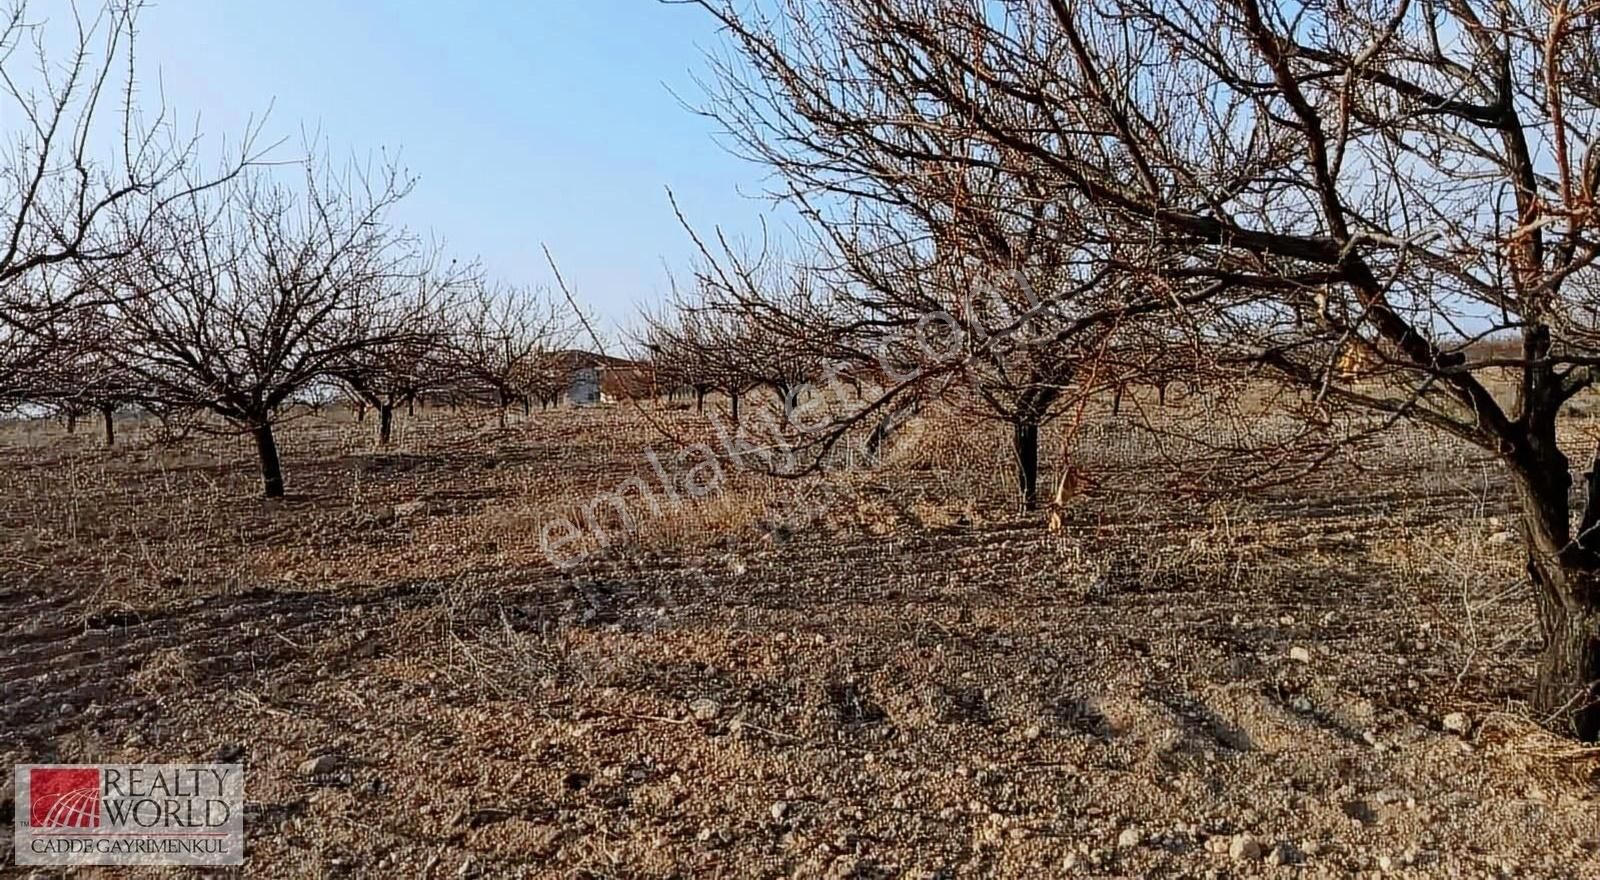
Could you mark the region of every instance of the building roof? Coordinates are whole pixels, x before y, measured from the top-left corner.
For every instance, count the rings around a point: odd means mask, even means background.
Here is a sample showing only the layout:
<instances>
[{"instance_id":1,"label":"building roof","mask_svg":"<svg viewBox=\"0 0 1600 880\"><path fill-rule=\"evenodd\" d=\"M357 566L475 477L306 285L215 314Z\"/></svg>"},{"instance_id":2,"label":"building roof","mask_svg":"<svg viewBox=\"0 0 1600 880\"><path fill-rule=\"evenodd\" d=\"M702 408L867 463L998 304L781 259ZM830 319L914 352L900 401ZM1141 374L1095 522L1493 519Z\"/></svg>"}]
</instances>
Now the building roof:
<instances>
[{"instance_id":1,"label":"building roof","mask_svg":"<svg viewBox=\"0 0 1600 880\"><path fill-rule=\"evenodd\" d=\"M552 353L552 357L573 370L585 368L643 368L648 367L647 363L576 349L568 349Z\"/></svg>"}]
</instances>

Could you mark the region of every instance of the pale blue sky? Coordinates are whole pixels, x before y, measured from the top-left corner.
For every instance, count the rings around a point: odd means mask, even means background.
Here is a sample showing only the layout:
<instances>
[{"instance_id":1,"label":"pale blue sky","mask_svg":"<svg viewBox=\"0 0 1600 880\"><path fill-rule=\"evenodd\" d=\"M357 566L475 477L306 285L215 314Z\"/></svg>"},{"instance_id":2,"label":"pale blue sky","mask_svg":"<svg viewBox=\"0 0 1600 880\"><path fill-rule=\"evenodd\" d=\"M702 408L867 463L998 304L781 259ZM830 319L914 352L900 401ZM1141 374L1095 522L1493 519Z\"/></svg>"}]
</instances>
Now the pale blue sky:
<instances>
[{"instance_id":1,"label":"pale blue sky","mask_svg":"<svg viewBox=\"0 0 1600 880\"><path fill-rule=\"evenodd\" d=\"M668 91L698 99L694 74L705 70L703 51L718 41L708 17L696 9L641 0L539 0L535 2L316 2L312 0L160 0L142 14L138 46L140 77L149 103L159 82L171 107L199 120L208 137L242 131L249 116L272 105L267 134L287 138L285 156L296 153L302 126L320 130L335 157L397 149L421 183L395 214L402 223L443 237L455 253L481 256L489 274L516 283L548 279L539 245L547 241L567 276L593 310L609 319L623 318L666 287L662 258L681 269L692 247L677 225L664 193L669 185L696 222L750 230L769 205L759 199L767 174L726 154L714 141L715 124L688 111Z\"/></svg>"}]
</instances>

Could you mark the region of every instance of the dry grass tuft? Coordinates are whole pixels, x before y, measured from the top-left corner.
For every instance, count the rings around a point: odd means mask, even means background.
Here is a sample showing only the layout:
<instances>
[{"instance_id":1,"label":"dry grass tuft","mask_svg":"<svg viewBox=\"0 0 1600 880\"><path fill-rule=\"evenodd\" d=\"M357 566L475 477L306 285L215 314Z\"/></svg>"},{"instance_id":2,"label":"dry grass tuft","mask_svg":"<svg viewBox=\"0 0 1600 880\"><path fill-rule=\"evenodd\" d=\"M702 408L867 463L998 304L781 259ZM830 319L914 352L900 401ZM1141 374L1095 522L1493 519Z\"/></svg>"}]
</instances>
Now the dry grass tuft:
<instances>
[{"instance_id":1,"label":"dry grass tuft","mask_svg":"<svg viewBox=\"0 0 1600 880\"><path fill-rule=\"evenodd\" d=\"M1518 780L1532 780L1550 788L1565 789L1571 794L1593 796L1600 785L1600 746L1586 745L1552 733L1525 715L1502 712L1492 714L1483 720L1478 739L1506 768Z\"/></svg>"},{"instance_id":2,"label":"dry grass tuft","mask_svg":"<svg viewBox=\"0 0 1600 880\"><path fill-rule=\"evenodd\" d=\"M196 680L193 667L186 651L181 646L155 650L132 677L131 682L136 690L152 696L192 685Z\"/></svg>"}]
</instances>

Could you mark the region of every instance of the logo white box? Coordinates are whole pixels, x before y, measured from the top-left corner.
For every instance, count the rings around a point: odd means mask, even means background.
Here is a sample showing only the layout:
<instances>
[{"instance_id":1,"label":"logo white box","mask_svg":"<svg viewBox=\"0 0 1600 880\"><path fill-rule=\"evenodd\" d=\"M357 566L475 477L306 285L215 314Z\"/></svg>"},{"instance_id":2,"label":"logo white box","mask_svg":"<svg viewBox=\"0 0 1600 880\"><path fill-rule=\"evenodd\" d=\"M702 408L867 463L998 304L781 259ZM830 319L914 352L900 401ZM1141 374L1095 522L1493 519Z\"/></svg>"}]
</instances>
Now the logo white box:
<instances>
[{"instance_id":1,"label":"logo white box","mask_svg":"<svg viewBox=\"0 0 1600 880\"><path fill-rule=\"evenodd\" d=\"M244 862L244 774L240 764L113 764L61 765L15 765L14 845L17 865L240 865Z\"/></svg>"}]
</instances>

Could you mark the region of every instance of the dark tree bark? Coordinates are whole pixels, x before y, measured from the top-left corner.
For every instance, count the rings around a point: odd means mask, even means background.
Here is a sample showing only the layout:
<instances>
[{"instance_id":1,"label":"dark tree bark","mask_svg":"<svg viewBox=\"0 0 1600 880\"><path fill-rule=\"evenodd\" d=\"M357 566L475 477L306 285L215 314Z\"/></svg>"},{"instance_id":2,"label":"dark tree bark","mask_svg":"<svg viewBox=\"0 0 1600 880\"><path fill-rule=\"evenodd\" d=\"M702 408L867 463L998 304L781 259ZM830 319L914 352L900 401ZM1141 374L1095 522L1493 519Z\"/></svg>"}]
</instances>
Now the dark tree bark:
<instances>
[{"instance_id":1,"label":"dark tree bark","mask_svg":"<svg viewBox=\"0 0 1600 880\"><path fill-rule=\"evenodd\" d=\"M1567 458L1553 443L1553 431L1547 443L1533 442L1515 471L1528 557L1527 570L1534 589L1543 642L1532 701L1534 709L1552 729L1586 742L1600 740L1600 551L1600 476L1600 454L1587 475L1587 503L1575 537L1570 530L1569 490L1571 481Z\"/></svg>"},{"instance_id":2,"label":"dark tree bark","mask_svg":"<svg viewBox=\"0 0 1600 880\"><path fill-rule=\"evenodd\" d=\"M696 413L703 413L704 400L707 393L707 389L703 387L695 387L696 405Z\"/></svg>"},{"instance_id":3,"label":"dark tree bark","mask_svg":"<svg viewBox=\"0 0 1600 880\"><path fill-rule=\"evenodd\" d=\"M378 444L385 447L390 446L392 435L393 406L386 403L378 405Z\"/></svg>"},{"instance_id":4,"label":"dark tree bark","mask_svg":"<svg viewBox=\"0 0 1600 880\"><path fill-rule=\"evenodd\" d=\"M265 422L254 427L252 431L258 452L264 495L269 498L278 498L284 496L284 484L278 451L271 423Z\"/></svg>"},{"instance_id":5,"label":"dark tree bark","mask_svg":"<svg viewBox=\"0 0 1600 880\"><path fill-rule=\"evenodd\" d=\"M525 418L531 416L531 398L525 394L521 399L523 412Z\"/></svg>"},{"instance_id":6,"label":"dark tree bark","mask_svg":"<svg viewBox=\"0 0 1600 880\"><path fill-rule=\"evenodd\" d=\"M65 429L69 435L75 434L77 427L77 416L76 411L68 410L65 415Z\"/></svg>"},{"instance_id":7,"label":"dark tree bark","mask_svg":"<svg viewBox=\"0 0 1600 880\"><path fill-rule=\"evenodd\" d=\"M107 404L100 407L103 423L103 431L104 445L108 448L112 448L115 444L114 406Z\"/></svg>"},{"instance_id":8,"label":"dark tree bark","mask_svg":"<svg viewBox=\"0 0 1600 880\"><path fill-rule=\"evenodd\" d=\"M408 417L415 417L416 395L408 395L407 400L407 413Z\"/></svg>"},{"instance_id":9,"label":"dark tree bark","mask_svg":"<svg viewBox=\"0 0 1600 880\"><path fill-rule=\"evenodd\" d=\"M1018 484L1022 508L1027 511L1037 510L1038 461L1038 442L1039 426L1036 421L1026 420L1013 421L1013 446L1017 467Z\"/></svg>"},{"instance_id":10,"label":"dark tree bark","mask_svg":"<svg viewBox=\"0 0 1600 880\"><path fill-rule=\"evenodd\" d=\"M1021 508L1026 512L1038 509L1038 452L1040 427L1047 419L1050 409L1060 394L1058 387L1035 384L1021 393L1011 416L1013 432L1012 444L1016 467Z\"/></svg>"},{"instance_id":11,"label":"dark tree bark","mask_svg":"<svg viewBox=\"0 0 1600 880\"><path fill-rule=\"evenodd\" d=\"M356 420L360 423L364 423L367 413L368 408L365 402L357 402L355 405Z\"/></svg>"},{"instance_id":12,"label":"dark tree bark","mask_svg":"<svg viewBox=\"0 0 1600 880\"><path fill-rule=\"evenodd\" d=\"M1119 415L1125 391L1125 385L1119 383L1116 387L1114 391L1112 414L1114 416Z\"/></svg>"},{"instance_id":13,"label":"dark tree bark","mask_svg":"<svg viewBox=\"0 0 1600 880\"><path fill-rule=\"evenodd\" d=\"M920 400L913 398L908 404L888 410L880 419L869 436L865 448L866 455L875 460L898 427L921 411Z\"/></svg>"},{"instance_id":14,"label":"dark tree bark","mask_svg":"<svg viewBox=\"0 0 1600 880\"><path fill-rule=\"evenodd\" d=\"M732 418L737 425L740 420L740 403L741 395L738 391L731 392L732 410Z\"/></svg>"}]
</instances>

